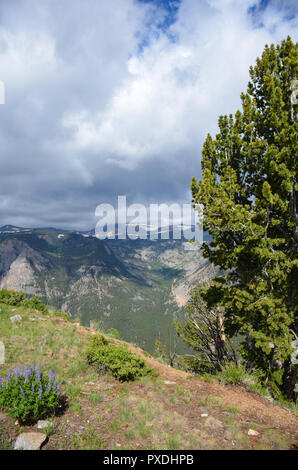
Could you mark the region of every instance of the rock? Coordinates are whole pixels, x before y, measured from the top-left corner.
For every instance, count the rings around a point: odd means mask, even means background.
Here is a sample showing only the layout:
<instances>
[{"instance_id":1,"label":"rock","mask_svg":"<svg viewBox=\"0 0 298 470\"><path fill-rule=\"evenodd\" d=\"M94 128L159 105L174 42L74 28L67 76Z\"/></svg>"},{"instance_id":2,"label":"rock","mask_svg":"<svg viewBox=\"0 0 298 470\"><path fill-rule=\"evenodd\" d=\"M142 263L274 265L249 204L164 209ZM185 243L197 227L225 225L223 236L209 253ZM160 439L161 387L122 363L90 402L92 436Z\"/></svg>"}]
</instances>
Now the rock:
<instances>
[{"instance_id":1,"label":"rock","mask_svg":"<svg viewBox=\"0 0 298 470\"><path fill-rule=\"evenodd\" d=\"M41 445L44 443L47 438L45 434L41 433L34 432L31 432L27 433L23 433L19 435L15 443L14 450L40 450Z\"/></svg>"},{"instance_id":2,"label":"rock","mask_svg":"<svg viewBox=\"0 0 298 470\"><path fill-rule=\"evenodd\" d=\"M35 319L37 318L29 318L29 320L33 322L38 320Z\"/></svg>"},{"instance_id":3,"label":"rock","mask_svg":"<svg viewBox=\"0 0 298 470\"><path fill-rule=\"evenodd\" d=\"M10 317L10 321L14 323L16 322L20 322L22 319L21 315L18 314Z\"/></svg>"},{"instance_id":4,"label":"rock","mask_svg":"<svg viewBox=\"0 0 298 470\"><path fill-rule=\"evenodd\" d=\"M172 385L176 384L176 382L168 381L169 380L164 380L164 384L167 385Z\"/></svg>"},{"instance_id":5,"label":"rock","mask_svg":"<svg viewBox=\"0 0 298 470\"><path fill-rule=\"evenodd\" d=\"M207 413L203 413L202 412L201 417L208 417L208 414Z\"/></svg>"},{"instance_id":6,"label":"rock","mask_svg":"<svg viewBox=\"0 0 298 470\"><path fill-rule=\"evenodd\" d=\"M213 429L218 429L223 428L223 426L222 422L211 416L207 418L205 422L205 425Z\"/></svg>"},{"instance_id":7,"label":"rock","mask_svg":"<svg viewBox=\"0 0 298 470\"><path fill-rule=\"evenodd\" d=\"M259 434L260 433L255 430L251 429L248 430L248 435L251 436L258 436Z\"/></svg>"},{"instance_id":8,"label":"rock","mask_svg":"<svg viewBox=\"0 0 298 470\"><path fill-rule=\"evenodd\" d=\"M37 424L37 428L40 429L46 429L52 426L52 423L49 421L39 420Z\"/></svg>"}]
</instances>

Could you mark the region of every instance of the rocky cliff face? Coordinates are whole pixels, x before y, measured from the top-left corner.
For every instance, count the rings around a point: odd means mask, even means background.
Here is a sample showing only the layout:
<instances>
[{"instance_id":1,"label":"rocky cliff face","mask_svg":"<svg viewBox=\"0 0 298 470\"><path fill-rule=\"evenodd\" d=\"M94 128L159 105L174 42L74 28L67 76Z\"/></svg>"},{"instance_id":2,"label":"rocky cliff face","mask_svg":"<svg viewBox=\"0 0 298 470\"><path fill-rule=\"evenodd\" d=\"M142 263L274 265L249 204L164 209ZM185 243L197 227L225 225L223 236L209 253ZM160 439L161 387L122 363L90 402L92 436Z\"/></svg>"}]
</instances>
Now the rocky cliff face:
<instances>
[{"instance_id":1,"label":"rocky cliff face","mask_svg":"<svg viewBox=\"0 0 298 470\"><path fill-rule=\"evenodd\" d=\"M15 228L14 230L0 229L0 288L21 290L29 295L37 295L49 304L67 311L74 317L79 317L84 325L96 322L105 328L113 327L118 329L125 340L136 342L141 338L151 348L160 332L166 335L173 329L173 319L182 319L185 313L184 308L188 298L189 289L195 280L204 281L215 275L215 269L197 252L184 250L183 242L172 240L159 241L141 240L113 240L101 241L91 236L58 231L54 229L34 230L24 230Z\"/></svg>"}]
</instances>

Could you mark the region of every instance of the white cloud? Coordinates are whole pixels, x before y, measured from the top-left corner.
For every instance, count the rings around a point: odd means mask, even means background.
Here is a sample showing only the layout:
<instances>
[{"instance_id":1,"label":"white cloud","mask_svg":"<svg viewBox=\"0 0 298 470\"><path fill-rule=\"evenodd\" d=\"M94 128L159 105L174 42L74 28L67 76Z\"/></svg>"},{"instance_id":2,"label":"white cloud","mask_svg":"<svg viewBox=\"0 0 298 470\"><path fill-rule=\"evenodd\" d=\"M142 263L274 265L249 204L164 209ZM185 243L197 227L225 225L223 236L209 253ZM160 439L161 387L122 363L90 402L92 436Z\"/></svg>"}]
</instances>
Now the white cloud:
<instances>
[{"instance_id":1,"label":"white cloud","mask_svg":"<svg viewBox=\"0 0 298 470\"><path fill-rule=\"evenodd\" d=\"M249 67L262 52L265 43L279 42L289 34L297 40L297 8L292 0L282 2L272 1L263 11L256 0L182 0L176 20L168 30L158 28L167 14L165 10L136 0L72 0L70 9L70 0L19 0L18 4L7 0L2 0L0 6L0 79L4 81L6 90L6 104L0 107L0 216L4 222L15 223L14 218L45 223L78 226L78 212L86 225L90 224L90 216L99 202L108 202L117 194L124 194L141 202L169 202L182 199L187 202L190 178L194 174L199 176L200 149L207 132L216 132L218 115L235 111L240 105L240 93L246 89Z\"/></svg>"},{"instance_id":2,"label":"white cloud","mask_svg":"<svg viewBox=\"0 0 298 470\"><path fill-rule=\"evenodd\" d=\"M97 113L90 113L86 110L67 115L63 123L67 127L73 127L75 145L78 149L95 151L104 161L117 161L120 166L135 169L140 161L158 155L168 159L173 151L181 153L197 149L197 158L202 139L208 130L215 131L218 114L234 112L240 105L239 95L246 87L249 78L248 70L262 50L266 42L278 41L285 37L284 24L277 10L272 9L264 14L265 28L255 28L247 10L255 3L250 0L239 3L234 0L228 0L203 2L190 0L183 0L177 22L172 26L171 31L178 39L174 44L166 35L161 34L139 55L134 55L127 64L129 74L119 89L117 87L106 108ZM272 29L273 24L277 27Z\"/></svg>"}]
</instances>

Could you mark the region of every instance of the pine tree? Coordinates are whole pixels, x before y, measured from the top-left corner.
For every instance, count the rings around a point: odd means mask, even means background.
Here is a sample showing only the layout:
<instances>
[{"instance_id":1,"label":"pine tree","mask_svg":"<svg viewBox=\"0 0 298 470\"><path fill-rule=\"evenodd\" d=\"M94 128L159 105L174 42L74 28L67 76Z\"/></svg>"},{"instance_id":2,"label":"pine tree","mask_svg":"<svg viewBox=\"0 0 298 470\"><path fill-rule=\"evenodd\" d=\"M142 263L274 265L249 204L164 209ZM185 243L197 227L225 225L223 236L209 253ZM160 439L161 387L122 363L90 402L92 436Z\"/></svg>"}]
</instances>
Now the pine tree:
<instances>
[{"instance_id":1,"label":"pine tree","mask_svg":"<svg viewBox=\"0 0 298 470\"><path fill-rule=\"evenodd\" d=\"M218 277L201 293L209 308L220 306L225 307L225 329L231 337L237 333L242 336L241 353L247 365L261 369L275 392L287 388L287 393L292 394L295 371L290 359L297 315L298 258L297 207L297 136L298 46L289 37L278 45L265 46L262 56L257 59L255 66L250 68L250 80L246 93L241 94L242 110L232 115L219 117L219 132L214 139L208 134L202 149L202 179L198 181L193 177L191 184L194 205L204 204L204 229L209 232L213 240L210 244L204 243L202 247L203 255L227 273Z\"/></svg>"}]
</instances>

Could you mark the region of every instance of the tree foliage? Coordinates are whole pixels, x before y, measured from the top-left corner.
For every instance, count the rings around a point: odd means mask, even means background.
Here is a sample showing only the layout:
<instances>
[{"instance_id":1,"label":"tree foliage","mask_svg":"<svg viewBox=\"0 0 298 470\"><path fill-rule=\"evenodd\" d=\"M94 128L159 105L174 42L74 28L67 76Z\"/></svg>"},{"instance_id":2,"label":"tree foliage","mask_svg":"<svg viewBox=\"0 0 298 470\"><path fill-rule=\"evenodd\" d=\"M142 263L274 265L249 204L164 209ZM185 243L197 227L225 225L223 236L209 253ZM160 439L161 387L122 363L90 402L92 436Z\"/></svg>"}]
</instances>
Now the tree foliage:
<instances>
[{"instance_id":1,"label":"tree foliage","mask_svg":"<svg viewBox=\"0 0 298 470\"><path fill-rule=\"evenodd\" d=\"M289 37L279 45L266 46L261 57L257 59L255 66L250 68L250 80L246 93L241 94L242 110L232 115L219 116L219 132L214 139L207 135L202 152L202 178L198 181L193 177L191 185L194 205L200 204L204 205L204 229L209 232L213 240L210 244L205 243L202 247L203 255L227 273L216 278L212 284L201 293L209 308L225 307L225 329L231 337L238 332L243 338L241 349L242 355L248 365L262 370L275 391L293 382L294 369L290 360L297 307L298 264L297 259L298 238L297 227L297 94L298 46Z\"/></svg>"},{"instance_id":2,"label":"tree foliage","mask_svg":"<svg viewBox=\"0 0 298 470\"><path fill-rule=\"evenodd\" d=\"M223 320L224 316L223 311L220 307L209 311L200 294L200 287L197 286L192 289L189 301L187 305L187 318L183 326L177 322L177 335L197 353L193 356L185 357L185 361L190 369L199 372L203 372L214 373L218 371L228 362L232 362L237 366L237 360L234 348L225 334Z\"/></svg>"}]
</instances>

